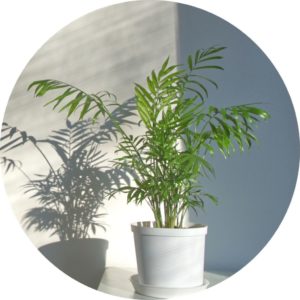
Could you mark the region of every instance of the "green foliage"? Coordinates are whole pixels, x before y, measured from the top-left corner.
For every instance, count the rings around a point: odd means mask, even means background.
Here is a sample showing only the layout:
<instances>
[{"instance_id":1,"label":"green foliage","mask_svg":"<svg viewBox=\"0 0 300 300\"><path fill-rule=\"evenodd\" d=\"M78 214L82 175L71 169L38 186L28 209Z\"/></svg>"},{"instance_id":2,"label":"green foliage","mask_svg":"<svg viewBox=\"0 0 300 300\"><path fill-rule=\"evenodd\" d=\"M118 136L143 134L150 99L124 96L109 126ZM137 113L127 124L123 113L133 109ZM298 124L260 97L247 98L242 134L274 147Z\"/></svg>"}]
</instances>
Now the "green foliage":
<instances>
[{"instance_id":1,"label":"green foliage","mask_svg":"<svg viewBox=\"0 0 300 300\"><path fill-rule=\"evenodd\" d=\"M216 82L198 72L209 69L222 70L221 66L212 63L223 58L219 53L225 48L221 47L204 50L199 50L193 55L188 56L187 66L169 65L169 59L165 60L158 72L152 71L147 78L147 86L136 84L135 89L137 108L142 121L147 129L144 135L136 137L123 136L117 151L122 154L116 161L116 165L121 168L129 168L135 171L134 185L124 187L122 191L127 193L128 202L142 203L146 198L155 216L157 227L167 227L182 226L183 216L188 208L203 207L206 200L217 203L216 197L204 191L203 187L199 184L199 176L207 176L214 175L214 170L206 157L207 152L213 155L216 148L226 157L238 147L242 152L245 147L250 147L256 139L253 133L253 124L257 122L258 118L265 119L269 117L268 113L251 105L239 105L220 109L212 106L204 107L208 94L207 82L217 88ZM210 61L209 65L203 63Z\"/></svg>"},{"instance_id":2,"label":"green foliage","mask_svg":"<svg viewBox=\"0 0 300 300\"><path fill-rule=\"evenodd\" d=\"M80 115L79 119L83 119L87 114L93 111L92 119L95 120L101 115L106 115L106 109L105 102L108 101L116 100L115 96L107 91L101 91L95 94L88 94L81 90L75 87L60 81L54 80L48 79L50 80L41 80L35 81L29 85L28 90L34 89L34 93L36 97L40 97L51 91L63 90L63 93L56 96L45 104L45 106L49 105L53 105L53 109L60 107L60 112L66 110L68 113L68 117L75 113L75 112L79 111Z\"/></svg>"},{"instance_id":3,"label":"green foliage","mask_svg":"<svg viewBox=\"0 0 300 300\"><path fill-rule=\"evenodd\" d=\"M81 105L80 119L84 117L88 112L93 111L93 115L96 119L100 113L109 117L119 132L121 139L117 145L115 164L119 169L128 170L133 177L133 183L124 185L111 193L123 192L127 193L127 201L138 204L147 202L154 214L157 227L173 228L182 226L183 218L188 208L203 208L206 200L217 203L216 197L206 192L198 180L204 176L214 176L214 169L208 160L207 155L213 155L216 150L221 152L225 158L238 149L243 152L245 148L250 148L256 139L253 128L258 121L268 119L269 115L265 110L255 107L259 103L241 105L219 108L206 105L210 87L218 88L218 84L205 73L210 74L215 71L223 70L219 63L223 58L222 53L225 47L213 47L206 49L199 49L193 55L189 55L185 65L171 65L168 57L158 71L153 70L146 79L146 85L135 84L135 96L137 109L140 119L145 128L145 133L138 136L127 135L120 125L119 121L111 115L101 96L99 100L94 93L90 95L69 85L52 80L36 81L29 88L35 87L35 95L38 97L53 89L64 89L63 93L45 104L54 104L53 108L62 106L60 110L68 110L68 117ZM73 92L71 98L67 99L69 92ZM94 102L94 106L89 105Z\"/></svg>"}]
</instances>

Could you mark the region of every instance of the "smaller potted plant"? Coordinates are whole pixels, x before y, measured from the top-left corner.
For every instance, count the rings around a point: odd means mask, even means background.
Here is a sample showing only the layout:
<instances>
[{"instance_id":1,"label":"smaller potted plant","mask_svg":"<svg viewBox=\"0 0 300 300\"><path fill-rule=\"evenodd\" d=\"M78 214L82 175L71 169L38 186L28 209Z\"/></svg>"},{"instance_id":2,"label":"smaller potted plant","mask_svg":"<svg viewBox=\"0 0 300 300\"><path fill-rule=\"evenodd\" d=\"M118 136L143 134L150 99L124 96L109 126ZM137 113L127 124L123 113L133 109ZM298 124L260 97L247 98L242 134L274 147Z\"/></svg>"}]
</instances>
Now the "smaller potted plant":
<instances>
[{"instance_id":1,"label":"smaller potted plant","mask_svg":"<svg viewBox=\"0 0 300 300\"><path fill-rule=\"evenodd\" d=\"M238 105L226 107L207 106L208 85L218 87L217 83L208 75L213 71L224 69L219 63L223 58L222 53L225 47L213 47L206 49L200 49L187 57L185 65L169 64L168 57L157 72L153 70L147 78L145 85L135 84L135 95L137 111L145 133L135 136L126 134L119 122L110 112L105 102L107 97L112 97L111 93L89 94L71 85L55 80L40 80L32 83L28 89L35 88L34 94L39 97L54 90L60 94L47 103L68 111L68 116L79 110L80 119L92 113L92 117L96 120L101 113L111 120L120 136L116 151L115 166L122 170L127 170L132 177L132 181L113 191L111 196L121 192L126 193L128 202L133 202L137 204L147 203L153 212L154 222L148 220L131 225L134 235L138 272L138 280L136 288L142 293L151 293L151 289L165 289L176 291L203 287L204 255L205 238L207 231L207 226L201 224L189 226L184 226L184 217L189 209L203 208L206 200L217 203L217 198L206 191L201 182L201 178L214 175L214 169L210 161L215 151L220 151L225 158L238 149L243 152L245 148L250 148L255 141L254 126L258 121L268 119L270 114L256 106L260 103Z\"/></svg>"}]
</instances>

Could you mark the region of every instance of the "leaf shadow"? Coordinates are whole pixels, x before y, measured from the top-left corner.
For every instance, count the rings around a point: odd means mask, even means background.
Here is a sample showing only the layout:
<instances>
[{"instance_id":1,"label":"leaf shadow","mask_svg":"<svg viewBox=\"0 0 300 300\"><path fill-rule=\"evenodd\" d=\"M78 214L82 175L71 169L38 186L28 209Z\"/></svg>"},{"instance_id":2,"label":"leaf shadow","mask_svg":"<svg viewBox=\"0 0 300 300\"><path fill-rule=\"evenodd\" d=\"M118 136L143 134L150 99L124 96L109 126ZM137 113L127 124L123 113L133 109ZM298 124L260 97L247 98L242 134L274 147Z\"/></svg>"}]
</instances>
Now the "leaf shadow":
<instances>
[{"instance_id":1,"label":"leaf shadow","mask_svg":"<svg viewBox=\"0 0 300 300\"><path fill-rule=\"evenodd\" d=\"M46 174L26 174L20 164L16 167L27 176L27 182L23 187L25 193L39 204L30 209L23 215L23 224L27 230L31 229L41 232L50 232L50 236L57 235L61 241L87 238L96 233L97 229L106 229L106 224L102 221L105 215L104 208L104 200L113 190L120 186L125 180L128 184L130 180L127 171L112 167L108 158L108 153L103 151L103 145L117 139L117 133L111 121L107 118L103 124L95 124L92 120L88 120L72 122L67 119L65 127L58 130L53 130L47 138L38 140L29 135L25 131L21 131L4 123L2 131L7 132L1 139L2 144L1 148L6 151L10 151L30 141L48 163L48 170ZM136 123L130 119L134 116L135 102L133 98L117 106L112 112L118 119L120 123L130 126ZM40 144L49 144L55 151L56 156L61 160L60 167L54 168L50 160L51 158L41 150ZM2 155L1 162L7 171L16 165L8 158Z\"/></svg>"}]
</instances>

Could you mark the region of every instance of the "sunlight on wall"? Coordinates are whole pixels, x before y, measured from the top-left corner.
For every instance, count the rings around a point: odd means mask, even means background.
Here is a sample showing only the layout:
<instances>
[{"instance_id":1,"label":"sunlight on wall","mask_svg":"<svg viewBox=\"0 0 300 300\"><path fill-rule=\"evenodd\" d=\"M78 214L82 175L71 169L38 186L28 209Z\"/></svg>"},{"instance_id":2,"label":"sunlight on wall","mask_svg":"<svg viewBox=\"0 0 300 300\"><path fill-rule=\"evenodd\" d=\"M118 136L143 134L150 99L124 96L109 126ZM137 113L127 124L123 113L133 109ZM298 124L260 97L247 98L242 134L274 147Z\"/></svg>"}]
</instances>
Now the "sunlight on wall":
<instances>
[{"instance_id":1,"label":"sunlight on wall","mask_svg":"<svg viewBox=\"0 0 300 300\"><path fill-rule=\"evenodd\" d=\"M51 108L43 108L43 100L35 100L31 92L26 91L29 84L35 80L51 78L67 82L79 87L88 92L94 93L100 90L107 90L116 94L120 102L127 100L133 96L133 82L140 82L170 54L176 62L176 5L168 2L162 2L158 4L154 1L141 1L110 7L96 11L72 23L53 36L33 57L24 70L17 82L12 94L5 113L5 122L17 127L38 138L47 138L52 130L62 129L65 125L65 114L52 112ZM135 266L134 246L130 227L130 223L144 219L152 219L151 213L147 207L137 207L132 204L127 205L124 195L120 195L106 203L104 210L108 215L104 221L108 224L106 233L99 230L97 236L107 238L110 244L107 255L107 265L116 266ZM5 184L9 199L20 223L25 212L36 204L21 188L26 182L20 173L16 171L5 176ZM38 152L30 144L11 152L7 156L20 160L28 174L46 174L49 169ZM30 238L37 247L55 241L57 237L49 237L50 232L36 232L32 230L27 232ZM55 166L59 166L60 162L52 149L43 147L49 159ZM113 142L100 146L109 159L113 156Z\"/></svg>"}]
</instances>

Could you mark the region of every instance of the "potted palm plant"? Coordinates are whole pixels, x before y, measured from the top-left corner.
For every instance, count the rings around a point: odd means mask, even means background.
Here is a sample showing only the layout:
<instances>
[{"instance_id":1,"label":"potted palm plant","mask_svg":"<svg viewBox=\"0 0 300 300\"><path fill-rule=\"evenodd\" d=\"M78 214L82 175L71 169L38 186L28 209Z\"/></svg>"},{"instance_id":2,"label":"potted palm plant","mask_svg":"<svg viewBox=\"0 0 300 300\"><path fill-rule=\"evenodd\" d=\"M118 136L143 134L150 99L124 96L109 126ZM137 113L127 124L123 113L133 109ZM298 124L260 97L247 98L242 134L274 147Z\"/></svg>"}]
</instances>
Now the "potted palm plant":
<instances>
[{"instance_id":1,"label":"potted palm plant","mask_svg":"<svg viewBox=\"0 0 300 300\"><path fill-rule=\"evenodd\" d=\"M34 88L35 96L40 97L51 91L60 92L47 102L55 108L60 107L60 111L67 110L69 116L77 111L81 119L87 116L97 119L101 113L112 121L120 136L116 151L115 166L130 172L132 179L130 184L125 184L113 191L111 195L121 192L127 193L127 201L138 204L147 203L153 212L154 222L147 220L132 225L136 250L138 273L138 282L140 286L172 289L201 287L204 283L203 278L205 236L207 232L207 226L201 225L184 226L184 216L189 209L203 208L206 200L217 203L217 198L206 191L201 182L202 177L214 175L214 169L210 161L215 151L220 151L225 158L238 149L242 151L251 146L256 139L253 126L258 122L269 118L269 113L258 107L259 103L237 105L228 107L217 107L207 105L209 85L218 88L217 83L209 76L212 72L224 69L218 62L222 62L224 47L211 47L207 49L200 49L188 56L185 64L170 64L168 57L163 63L158 71L153 70L146 78L145 84L135 84L135 97L139 120L144 129L144 133L136 136L127 134L118 121L111 113L106 101L114 96L107 92L89 94L73 86L57 80L41 80L33 82L28 89Z\"/></svg>"},{"instance_id":2,"label":"potted palm plant","mask_svg":"<svg viewBox=\"0 0 300 300\"><path fill-rule=\"evenodd\" d=\"M67 120L65 128L54 131L47 139L37 139L28 133L6 123L3 123L1 140L2 144L1 148L3 152L10 151L25 144L30 143L37 151L48 166L48 172L44 174L37 174L33 176L27 172L20 162L15 161L5 156L1 156L1 163L4 167L6 172L15 168L19 170L26 178L27 182L23 188L30 198L36 201L38 205L28 210L23 217L25 228L41 232L50 232L51 236L57 236L60 241L47 244L39 248L40 252L57 267L70 276L80 282L93 288L97 289L105 268L106 252L108 245L108 240L92 237L96 232L97 228L106 229L102 219L105 214L101 211L104 205L104 199L108 190L112 188L113 183L118 184L121 174L117 169L108 168L105 164L105 154L99 148L99 144L106 142L111 139L110 132L104 128L96 133L92 130L94 126L90 121L82 121L73 123ZM60 167L56 168L42 146L44 144L52 146L61 162Z\"/></svg>"}]
</instances>

